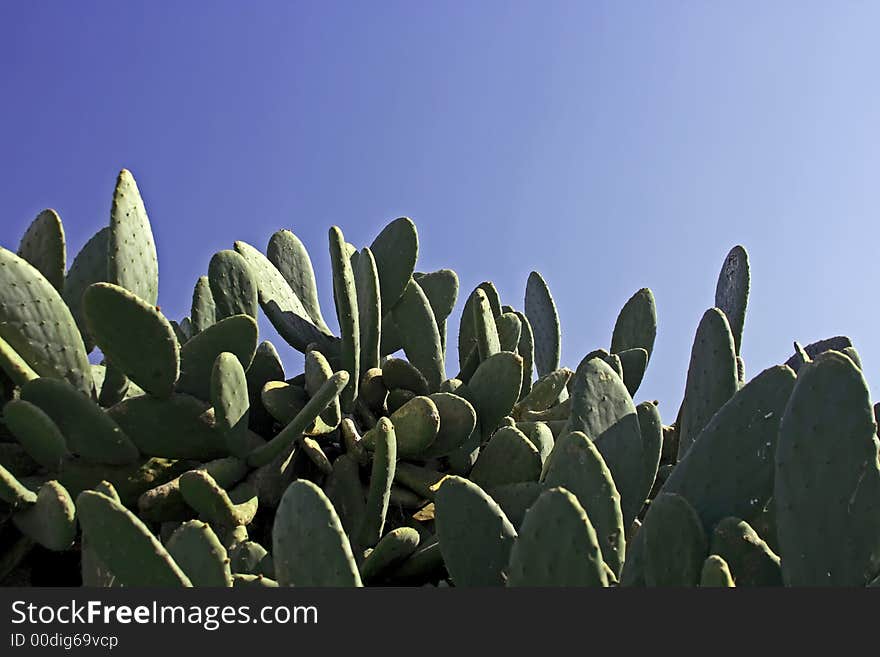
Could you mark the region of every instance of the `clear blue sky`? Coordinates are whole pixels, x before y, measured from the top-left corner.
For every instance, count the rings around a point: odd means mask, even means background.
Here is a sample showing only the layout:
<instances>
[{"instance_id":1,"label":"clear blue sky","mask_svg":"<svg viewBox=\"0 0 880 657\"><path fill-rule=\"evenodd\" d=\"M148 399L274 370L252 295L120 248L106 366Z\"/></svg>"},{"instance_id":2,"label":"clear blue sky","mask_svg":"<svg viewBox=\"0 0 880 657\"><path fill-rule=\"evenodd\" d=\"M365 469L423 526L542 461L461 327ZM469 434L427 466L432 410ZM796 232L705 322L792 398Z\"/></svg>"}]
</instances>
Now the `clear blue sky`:
<instances>
[{"instance_id":1,"label":"clear blue sky","mask_svg":"<svg viewBox=\"0 0 880 657\"><path fill-rule=\"evenodd\" d=\"M505 302L520 307L529 270L541 270L556 297L563 326L563 361L571 367L592 348L607 347L617 311L634 290L649 285L656 295L660 320L656 351L638 399L659 398L665 421L672 422L680 400L694 331L703 311L712 305L717 273L730 246L742 242L750 253L754 280L742 349L749 375L790 356L791 345L841 333L852 335L876 388L880 381L877 214L880 209L880 86L878 82L880 6L874 3L767 2L481 2L3 2L0 13L0 244L15 249L22 231L41 208L54 206L65 221L71 257L98 227L107 223L114 177L121 166L134 171L159 243L161 307L174 318L188 313L192 286L214 252L242 239L264 248L272 231L291 228L312 252L326 315L333 315L326 229L337 223L354 244L366 245L387 221L403 214L417 221L421 243L420 270L451 267L461 276L462 298L483 279L495 281ZM295 374L301 359L268 330Z\"/></svg>"}]
</instances>

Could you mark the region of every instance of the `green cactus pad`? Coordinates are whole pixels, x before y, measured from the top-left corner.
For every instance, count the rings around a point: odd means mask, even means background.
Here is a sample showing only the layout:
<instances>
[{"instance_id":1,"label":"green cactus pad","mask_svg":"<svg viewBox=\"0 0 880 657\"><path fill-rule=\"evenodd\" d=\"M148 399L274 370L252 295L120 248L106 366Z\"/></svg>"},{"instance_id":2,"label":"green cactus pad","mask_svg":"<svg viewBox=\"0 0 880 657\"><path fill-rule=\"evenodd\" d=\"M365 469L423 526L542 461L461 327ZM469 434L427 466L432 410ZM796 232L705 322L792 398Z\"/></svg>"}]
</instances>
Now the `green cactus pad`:
<instances>
[{"instance_id":1,"label":"green cactus pad","mask_svg":"<svg viewBox=\"0 0 880 657\"><path fill-rule=\"evenodd\" d=\"M48 209L40 212L27 229L21 240L17 255L30 263L60 292L62 292L65 280L66 260L66 247L64 229L60 218L55 210Z\"/></svg>"},{"instance_id":2,"label":"green cactus pad","mask_svg":"<svg viewBox=\"0 0 880 657\"><path fill-rule=\"evenodd\" d=\"M180 349L171 324L157 309L126 289L109 283L96 283L85 290L82 301L89 332L94 341L111 363L144 390L156 397L167 398L172 394L179 373Z\"/></svg>"},{"instance_id":3,"label":"green cactus pad","mask_svg":"<svg viewBox=\"0 0 880 657\"><path fill-rule=\"evenodd\" d=\"M533 333L535 356L535 363L538 375L542 376L558 369L561 351L561 335L558 315L554 301L546 282L538 272L532 271L529 276L526 287L524 308Z\"/></svg>"},{"instance_id":4,"label":"green cactus pad","mask_svg":"<svg viewBox=\"0 0 880 657\"><path fill-rule=\"evenodd\" d=\"M281 381L274 380L266 382L260 395L262 405L275 421L284 424L291 422L304 408L309 398L303 387L291 385Z\"/></svg>"},{"instance_id":5,"label":"green cactus pad","mask_svg":"<svg viewBox=\"0 0 880 657\"><path fill-rule=\"evenodd\" d=\"M122 428L108 415L78 390L63 380L41 378L28 382L21 390L21 398L35 405L48 415L61 431L70 451L97 463L120 465L134 462L139 456L138 449Z\"/></svg>"},{"instance_id":6,"label":"green cactus pad","mask_svg":"<svg viewBox=\"0 0 880 657\"><path fill-rule=\"evenodd\" d=\"M379 367L381 339L382 311L378 274L374 257L368 248L364 248L360 253L354 273L357 296L359 331L360 365L360 371L364 372L370 369Z\"/></svg>"},{"instance_id":7,"label":"green cactus pad","mask_svg":"<svg viewBox=\"0 0 880 657\"><path fill-rule=\"evenodd\" d=\"M806 362L810 362L820 354L826 351L833 350L842 352L847 348L853 346L851 339L846 336L835 336L814 342L802 347L795 341L795 354L788 359L785 364L793 369L797 373L801 364Z\"/></svg>"},{"instance_id":8,"label":"green cactus pad","mask_svg":"<svg viewBox=\"0 0 880 657\"><path fill-rule=\"evenodd\" d=\"M116 284L130 291L151 305L156 305L158 297L158 264L156 249L150 224L139 190L134 178L128 170L123 169L118 176L112 202L108 240L108 282Z\"/></svg>"},{"instance_id":9,"label":"green cactus pad","mask_svg":"<svg viewBox=\"0 0 880 657\"><path fill-rule=\"evenodd\" d=\"M561 437L557 442L545 468L542 479L545 489L562 487L575 496L589 517L595 530L603 561L607 564L616 577L620 576L626 553L624 518L621 511L620 498L610 471L594 443L582 432L573 432Z\"/></svg>"},{"instance_id":10,"label":"green cactus pad","mask_svg":"<svg viewBox=\"0 0 880 657\"><path fill-rule=\"evenodd\" d=\"M426 468L418 466L402 461L397 464L395 471L395 481L410 490L420 495L426 499L434 500L436 493L440 486L448 475Z\"/></svg>"},{"instance_id":11,"label":"green cactus pad","mask_svg":"<svg viewBox=\"0 0 880 657\"><path fill-rule=\"evenodd\" d=\"M459 293L459 282L457 274L453 271L448 269L443 269L432 272L426 273L415 272L412 277L422 289L429 301L438 327L444 359L446 351L447 319L452 312Z\"/></svg>"},{"instance_id":12,"label":"green cactus pad","mask_svg":"<svg viewBox=\"0 0 880 657\"><path fill-rule=\"evenodd\" d=\"M144 390L136 384L133 384L123 371L108 362L104 369L104 375L99 388L95 380L96 386L99 390L98 399L98 403L101 407L106 408L120 402L128 396L130 388L133 394L145 394Z\"/></svg>"},{"instance_id":13,"label":"green cactus pad","mask_svg":"<svg viewBox=\"0 0 880 657\"><path fill-rule=\"evenodd\" d=\"M315 421L323 410L337 397L348 382L348 371L339 371L334 374L317 392L290 423L270 441L252 451L248 457L248 463L253 467L260 467L269 463L283 452L300 437L305 430Z\"/></svg>"},{"instance_id":14,"label":"green cactus pad","mask_svg":"<svg viewBox=\"0 0 880 657\"><path fill-rule=\"evenodd\" d=\"M419 545L420 539L419 533L415 529L407 527L399 527L386 534L365 559L361 567L361 578L366 583L374 582L407 559L415 552Z\"/></svg>"},{"instance_id":15,"label":"green cactus pad","mask_svg":"<svg viewBox=\"0 0 880 657\"><path fill-rule=\"evenodd\" d=\"M548 490L542 494L526 513L510 555L508 587L569 586L609 586L596 532L587 513L573 494L563 488L556 487Z\"/></svg>"},{"instance_id":16,"label":"green cactus pad","mask_svg":"<svg viewBox=\"0 0 880 657\"><path fill-rule=\"evenodd\" d=\"M661 458L663 443L663 426L658 407L650 402L642 402L636 406L642 440L642 478L638 498L644 502L648 497L654 485Z\"/></svg>"},{"instance_id":17,"label":"green cactus pad","mask_svg":"<svg viewBox=\"0 0 880 657\"><path fill-rule=\"evenodd\" d=\"M90 352L94 346L89 336L81 304L82 294L91 284L106 281L108 269L108 242L110 231L109 227L104 227L89 239L74 259L67 273L62 295L81 333L85 346L86 351Z\"/></svg>"},{"instance_id":18,"label":"green cactus pad","mask_svg":"<svg viewBox=\"0 0 880 657\"><path fill-rule=\"evenodd\" d=\"M512 427L502 427L495 432L489 441L481 450L469 477L473 482L485 490L506 484L538 480L541 473L541 458L537 449L522 432Z\"/></svg>"},{"instance_id":19,"label":"green cactus pad","mask_svg":"<svg viewBox=\"0 0 880 657\"><path fill-rule=\"evenodd\" d=\"M162 522L174 520L185 520L192 517L192 508L186 502L180 490L180 476L144 491L137 499L137 506L140 517L151 522ZM249 472L245 462L235 457L226 457L208 462L198 468L205 471L215 482L219 486L223 488L230 488L242 480Z\"/></svg>"},{"instance_id":20,"label":"green cactus pad","mask_svg":"<svg viewBox=\"0 0 880 657\"><path fill-rule=\"evenodd\" d=\"M47 482L40 487L35 503L13 515L13 522L19 530L37 543L50 550L62 551L72 546L76 533L75 506L67 490L55 480Z\"/></svg>"},{"instance_id":21,"label":"green cactus pad","mask_svg":"<svg viewBox=\"0 0 880 657\"><path fill-rule=\"evenodd\" d=\"M274 345L268 341L263 341L258 346L250 366L246 371L246 375L249 405L249 421L251 429L261 434L267 434L271 429L273 420L267 409L263 405L261 399L261 393L265 385L270 381L283 381L285 377L282 363L279 355Z\"/></svg>"},{"instance_id":22,"label":"green cactus pad","mask_svg":"<svg viewBox=\"0 0 880 657\"><path fill-rule=\"evenodd\" d=\"M445 456L456 450L465 443L476 427L476 412L471 404L463 398L453 393L440 392L428 396L436 406L440 416L440 426L435 440L421 455L426 458Z\"/></svg>"},{"instance_id":23,"label":"green cactus pad","mask_svg":"<svg viewBox=\"0 0 880 657\"><path fill-rule=\"evenodd\" d=\"M542 377L532 386L530 391L524 399L518 403L516 408L517 412L532 411L543 411L548 409L555 403L573 375L573 371L567 368L560 368Z\"/></svg>"},{"instance_id":24,"label":"green cactus pad","mask_svg":"<svg viewBox=\"0 0 880 657\"><path fill-rule=\"evenodd\" d=\"M532 385L532 379L534 367L534 335L530 323L524 314L517 312L517 315L520 320L521 328L520 338L517 349L517 353L522 357L524 362L523 367L522 383L519 398L522 399L530 392Z\"/></svg>"},{"instance_id":25,"label":"green cactus pad","mask_svg":"<svg viewBox=\"0 0 880 657\"><path fill-rule=\"evenodd\" d=\"M238 252L231 250L223 250L214 254L209 263L208 272L208 279L212 297L215 307L215 321L236 315L247 315L257 318L258 300L257 285L246 260Z\"/></svg>"},{"instance_id":26,"label":"green cactus pad","mask_svg":"<svg viewBox=\"0 0 880 657\"><path fill-rule=\"evenodd\" d=\"M876 424L868 387L862 373L849 358L835 350L818 355L814 361L801 367L780 427L776 456L774 498L777 516L777 530L784 581L789 586L863 586L880 571L880 465Z\"/></svg>"},{"instance_id":27,"label":"green cactus pad","mask_svg":"<svg viewBox=\"0 0 880 657\"><path fill-rule=\"evenodd\" d=\"M500 350L504 351L508 351L516 353L521 336L522 324L518 316L514 313L503 313L496 321Z\"/></svg>"},{"instance_id":28,"label":"green cactus pad","mask_svg":"<svg viewBox=\"0 0 880 657\"><path fill-rule=\"evenodd\" d=\"M727 319L718 308L711 308L704 313L696 333L693 345L678 426L679 434L678 457L680 461L690 448L700 431L706 426L718 409L732 397L739 387L734 342Z\"/></svg>"},{"instance_id":29,"label":"green cactus pad","mask_svg":"<svg viewBox=\"0 0 880 657\"><path fill-rule=\"evenodd\" d=\"M737 245L731 249L727 255L720 271L716 287L715 298L715 306L721 310L727 317L734 342L736 355L740 354L743 329L747 308L750 285L750 272L748 255L744 247Z\"/></svg>"},{"instance_id":30,"label":"green cactus pad","mask_svg":"<svg viewBox=\"0 0 880 657\"><path fill-rule=\"evenodd\" d=\"M360 523L364 517L366 506L365 498L360 480L358 459L349 454L343 454L333 462L331 473L328 477L325 486L325 492L336 510L347 534L351 536L358 530Z\"/></svg>"},{"instance_id":31,"label":"green cactus pad","mask_svg":"<svg viewBox=\"0 0 880 657\"><path fill-rule=\"evenodd\" d=\"M474 320L478 294L480 290L485 294L489 302L493 317L501 315L499 294L494 284L488 281L484 281L476 287L467 299L462 310L458 338L458 347L459 365L464 371L469 354L477 348L477 335ZM477 358L477 365L480 360Z\"/></svg>"},{"instance_id":32,"label":"green cactus pad","mask_svg":"<svg viewBox=\"0 0 880 657\"><path fill-rule=\"evenodd\" d=\"M261 545L253 541L246 540L229 549L228 550L231 572L239 574L262 574L267 576L271 575L265 570L274 571L274 566L270 565L271 559L271 554Z\"/></svg>"},{"instance_id":33,"label":"green cactus pad","mask_svg":"<svg viewBox=\"0 0 880 657\"><path fill-rule=\"evenodd\" d=\"M440 425L440 415L437 407L430 397L416 396L405 403L390 416L397 438L397 453L399 458L407 458L416 457L424 453L434 442L438 434ZM373 450L380 432L378 425L365 434L363 438L363 445L369 449Z\"/></svg>"},{"instance_id":34,"label":"green cactus pad","mask_svg":"<svg viewBox=\"0 0 880 657\"><path fill-rule=\"evenodd\" d=\"M249 415L249 400L246 373L239 360L233 353L223 352L216 358L211 377L211 396L214 412L216 427L225 437L226 445L231 454L243 458L247 456L250 444L248 435Z\"/></svg>"},{"instance_id":35,"label":"green cactus pad","mask_svg":"<svg viewBox=\"0 0 880 657\"><path fill-rule=\"evenodd\" d=\"M475 335L478 354L480 362L501 351L500 341L496 321L487 296L482 289L478 288L475 291L475 300L473 306Z\"/></svg>"},{"instance_id":36,"label":"green cactus pad","mask_svg":"<svg viewBox=\"0 0 880 657\"><path fill-rule=\"evenodd\" d=\"M330 330L327 326L321 313L315 276L311 260L305 247L296 235L288 230L279 230L270 237L266 253L269 261L274 265L293 291L305 310L309 319L321 330L329 334Z\"/></svg>"},{"instance_id":37,"label":"green cactus pad","mask_svg":"<svg viewBox=\"0 0 880 657\"><path fill-rule=\"evenodd\" d=\"M716 526L711 539L710 552L723 558L728 565L738 587L783 586L780 559L748 523L738 518L729 517L721 520Z\"/></svg>"},{"instance_id":38,"label":"green cactus pad","mask_svg":"<svg viewBox=\"0 0 880 657\"><path fill-rule=\"evenodd\" d=\"M217 314L216 305L211 291L210 282L208 276L201 276L198 279L194 288L191 307L191 315L194 333L197 334L205 330L215 323L217 319Z\"/></svg>"},{"instance_id":39,"label":"green cactus pad","mask_svg":"<svg viewBox=\"0 0 880 657\"><path fill-rule=\"evenodd\" d=\"M617 318L612 335L610 352L615 353L634 348L641 348L646 350L649 360L652 353L657 331L657 317L655 301L653 293L649 288L642 288L635 293L624 305Z\"/></svg>"},{"instance_id":40,"label":"green cactus pad","mask_svg":"<svg viewBox=\"0 0 880 657\"><path fill-rule=\"evenodd\" d=\"M62 460L69 455L64 437L59 428L49 416L37 406L27 401L20 399L13 399L8 402L3 409L3 420L6 426L10 430L32 458L41 465L51 471L57 471L60 467Z\"/></svg>"},{"instance_id":41,"label":"green cactus pad","mask_svg":"<svg viewBox=\"0 0 880 657\"><path fill-rule=\"evenodd\" d=\"M388 358L383 363L381 369L381 380L384 386L388 389L402 388L410 391L417 395L428 395L430 391L428 382L417 368L404 359L394 358Z\"/></svg>"},{"instance_id":42,"label":"green cactus pad","mask_svg":"<svg viewBox=\"0 0 880 657\"><path fill-rule=\"evenodd\" d=\"M375 436L370 481L365 510L357 535L356 543L361 549L375 546L382 536L389 502L390 489L394 479L397 456L397 442L394 425L386 418L381 418L373 431Z\"/></svg>"},{"instance_id":43,"label":"green cactus pad","mask_svg":"<svg viewBox=\"0 0 880 657\"><path fill-rule=\"evenodd\" d=\"M356 286L350 261L345 252L345 241L341 230L335 226L329 230L330 246L330 258L332 267L334 296L341 337L340 353L341 357L341 368L349 373L349 382L340 394L340 402L342 410L347 413L351 412L357 394L360 377L360 330Z\"/></svg>"},{"instance_id":44,"label":"green cactus pad","mask_svg":"<svg viewBox=\"0 0 880 657\"><path fill-rule=\"evenodd\" d=\"M662 491L682 495L696 509L707 531L725 516L751 517L762 508L773 493L774 458L780 421L794 385L794 373L787 366L776 366L767 369L744 386L716 414L697 439L683 460L679 462L663 485Z\"/></svg>"},{"instance_id":45,"label":"green cactus pad","mask_svg":"<svg viewBox=\"0 0 880 657\"><path fill-rule=\"evenodd\" d=\"M625 528L630 525L643 505L644 500L641 496L642 468L642 440L635 406L621 379L601 357L592 358L588 356L579 366L573 378L571 415L568 424L568 431L581 431L593 440L611 472L621 499L621 507Z\"/></svg>"},{"instance_id":46,"label":"green cactus pad","mask_svg":"<svg viewBox=\"0 0 880 657\"><path fill-rule=\"evenodd\" d=\"M623 380L625 385L631 396L635 395L642 381L647 366L648 356L647 351L641 348L634 348L622 351L616 354L619 359L623 375Z\"/></svg>"},{"instance_id":47,"label":"green cactus pad","mask_svg":"<svg viewBox=\"0 0 880 657\"><path fill-rule=\"evenodd\" d=\"M503 418L511 413L519 395L522 376L523 358L510 352L499 352L481 363L468 383L458 390L458 394L471 403L475 409L484 438L488 439Z\"/></svg>"},{"instance_id":48,"label":"green cactus pad","mask_svg":"<svg viewBox=\"0 0 880 657\"><path fill-rule=\"evenodd\" d=\"M455 476L447 476L439 487L435 497L435 523L441 551L451 579L459 587L503 586L507 579L507 571L510 553L517 535L516 531L498 504L477 485L465 479Z\"/></svg>"},{"instance_id":49,"label":"green cactus pad","mask_svg":"<svg viewBox=\"0 0 880 657\"><path fill-rule=\"evenodd\" d=\"M272 551L278 582L282 586L358 587L362 585L358 569L349 542L334 508L321 489L308 480L297 480L288 487L283 496L275 517L273 529L273 547Z\"/></svg>"},{"instance_id":50,"label":"green cactus pad","mask_svg":"<svg viewBox=\"0 0 880 657\"><path fill-rule=\"evenodd\" d=\"M226 549L208 524L194 519L184 523L174 531L167 543L167 551L178 565L189 578L193 586L214 587L229 587L233 585L230 564Z\"/></svg>"},{"instance_id":51,"label":"green cactus pad","mask_svg":"<svg viewBox=\"0 0 880 657\"><path fill-rule=\"evenodd\" d=\"M310 350L306 353L305 364L305 389L308 396L314 396L323 385L333 377L333 371L327 359L318 350ZM323 422L332 427L336 427L342 418L339 400L335 398L320 415Z\"/></svg>"},{"instance_id":52,"label":"green cactus pad","mask_svg":"<svg viewBox=\"0 0 880 657\"><path fill-rule=\"evenodd\" d=\"M164 547L141 521L117 501L94 491L83 491L76 500L77 516L82 527L84 539L88 539L89 547L122 585L135 587L140 586L166 587L191 586L191 581L175 562Z\"/></svg>"},{"instance_id":53,"label":"green cactus pad","mask_svg":"<svg viewBox=\"0 0 880 657\"><path fill-rule=\"evenodd\" d=\"M650 587L672 587L695 586L699 583L703 564L708 554L708 544L699 516L685 498L675 494L661 493L653 502L639 533L644 535L644 571L645 583Z\"/></svg>"},{"instance_id":54,"label":"green cactus pad","mask_svg":"<svg viewBox=\"0 0 880 657\"><path fill-rule=\"evenodd\" d=\"M735 586L733 578L731 574L727 563L721 556L712 553L705 561L702 568L699 587L716 587L731 588Z\"/></svg>"},{"instance_id":55,"label":"green cactus pad","mask_svg":"<svg viewBox=\"0 0 880 657\"><path fill-rule=\"evenodd\" d=\"M145 396L130 398L108 409L107 414L125 433L143 454L166 458L207 460L229 455L223 434L214 428L213 412L208 404L190 395L176 394L165 400ZM74 452L73 444L68 442Z\"/></svg>"},{"instance_id":56,"label":"green cactus pad","mask_svg":"<svg viewBox=\"0 0 880 657\"><path fill-rule=\"evenodd\" d=\"M42 274L25 260L0 246L0 289L3 295L0 299L0 338L40 376L64 379L81 391L91 396L94 392L88 359L81 336L74 319L58 292Z\"/></svg>"},{"instance_id":57,"label":"green cactus pad","mask_svg":"<svg viewBox=\"0 0 880 657\"><path fill-rule=\"evenodd\" d=\"M207 401L210 397L211 375L215 361L222 352L229 352L237 356L245 370L249 367L257 348L258 332L256 321L248 315L235 315L221 320L196 335L180 349L180 374L177 384L177 392L186 393Z\"/></svg>"},{"instance_id":58,"label":"green cactus pad","mask_svg":"<svg viewBox=\"0 0 880 657\"><path fill-rule=\"evenodd\" d=\"M188 505L198 512L203 519L218 527L230 529L237 526L246 526L252 521L257 509L257 495L249 484L243 484L229 493L215 481L213 477L205 470L192 470L181 475L179 479L179 487L181 495Z\"/></svg>"},{"instance_id":59,"label":"green cactus pad","mask_svg":"<svg viewBox=\"0 0 880 657\"><path fill-rule=\"evenodd\" d=\"M379 277L382 303L386 310L392 309L403 294L412 276L418 256L418 237L415 225L409 218L401 217L389 223L372 242L370 249L375 259Z\"/></svg>"},{"instance_id":60,"label":"green cactus pad","mask_svg":"<svg viewBox=\"0 0 880 657\"><path fill-rule=\"evenodd\" d=\"M398 328L404 351L410 363L422 373L432 391L438 389L442 381L446 378L442 344L436 320L428 300L418 283L412 280L405 289L397 304L391 310L395 324Z\"/></svg>"},{"instance_id":61,"label":"green cactus pad","mask_svg":"<svg viewBox=\"0 0 880 657\"><path fill-rule=\"evenodd\" d=\"M304 352L309 344L317 343L323 352L338 351L338 340L314 324L304 306L278 270L261 252L245 242L237 241L234 245L235 250L245 258L257 283L259 304L274 327L285 340L297 350Z\"/></svg>"}]
</instances>

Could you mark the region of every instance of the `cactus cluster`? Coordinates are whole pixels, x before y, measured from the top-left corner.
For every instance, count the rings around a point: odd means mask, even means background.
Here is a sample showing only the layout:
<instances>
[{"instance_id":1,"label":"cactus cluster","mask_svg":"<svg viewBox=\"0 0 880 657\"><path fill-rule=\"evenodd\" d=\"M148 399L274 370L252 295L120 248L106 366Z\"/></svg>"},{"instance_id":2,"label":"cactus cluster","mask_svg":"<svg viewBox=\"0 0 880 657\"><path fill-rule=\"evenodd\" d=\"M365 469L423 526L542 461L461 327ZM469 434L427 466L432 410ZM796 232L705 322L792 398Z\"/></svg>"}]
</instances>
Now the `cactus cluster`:
<instances>
[{"instance_id":1,"label":"cactus cluster","mask_svg":"<svg viewBox=\"0 0 880 657\"><path fill-rule=\"evenodd\" d=\"M696 329L683 401L664 424L657 401L634 401L653 351L658 321L652 290L640 289L621 308L608 347L589 352L573 370L560 364L562 330L550 287L537 271L528 276L522 309L503 304L493 283L483 281L465 300L457 335L457 362L450 358L447 322L459 297L459 280L452 270L417 272L419 241L414 222L400 217L385 227L368 247L357 249L336 226L328 232L338 336L325 322L311 260L302 242L288 229L272 234L264 251L242 241L215 254L194 287L190 316L171 320L159 309L157 254L146 210L133 176L124 169L116 182L108 224L93 235L67 268L63 223L48 209L29 226L16 253L0 247L0 581L6 584L78 584L93 586L733 586L870 585L880 577L880 468L876 419L857 353L846 337L799 346L787 361L748 378L740 351L750 285L748 255L736 246L722 265L714 300ZM257 333L260 311L288 345L304 354L304 372L286 375L276 347Z\"/></svg>"}]
</instances>

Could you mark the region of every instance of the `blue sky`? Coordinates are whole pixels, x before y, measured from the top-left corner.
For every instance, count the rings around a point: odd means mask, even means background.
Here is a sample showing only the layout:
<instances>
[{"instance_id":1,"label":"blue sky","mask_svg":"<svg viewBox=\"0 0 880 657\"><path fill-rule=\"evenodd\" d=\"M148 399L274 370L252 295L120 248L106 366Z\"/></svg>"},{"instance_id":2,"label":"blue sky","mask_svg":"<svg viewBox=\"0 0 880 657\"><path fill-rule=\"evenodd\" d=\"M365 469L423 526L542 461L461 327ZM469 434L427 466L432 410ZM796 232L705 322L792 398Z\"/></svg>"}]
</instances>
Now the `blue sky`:
<instances>
[{"instance_id":1,"label":"blue sky","mask_svg":"<svg viewBox=\"0 0 880 657\"><path fill-rule=\"evenodd\" d=\"M134 171L159 242L160 304L171 318L188 314L192 287L214 252L242 239L264 248L272 231L293 229L313 254L324 308L332 309L327 228L338 223L351 243L366 245L386 222L403 214L417 221L421 243L420 270L450 267L460 274L463 298L481 280L494 280L505 302L521 308L528 271L540 270L554 293L563 324L563 362L573 367L588 350L608 345L617 310L636 289L649 285L658 299L659 329L655 352L638 399L660 399L665 422L672 422L682 394L693 333L704 310L713 304L716 275L730 246L745 244L752 262L752 295L742 348L749 376L789 356L793 339L806 342L844 332L854 339L870 379L880 382L879 307L876 300L880 154L879 5L872 3L764 2L482 2L188 2L4 2L0 7L0 244L14 249L28 223L44 206L58 209L66 226L70 258L97 228L107 223L114 177L121 166ZM302 360L267 329L294 374Z\"/></svg>"}]
</instances>

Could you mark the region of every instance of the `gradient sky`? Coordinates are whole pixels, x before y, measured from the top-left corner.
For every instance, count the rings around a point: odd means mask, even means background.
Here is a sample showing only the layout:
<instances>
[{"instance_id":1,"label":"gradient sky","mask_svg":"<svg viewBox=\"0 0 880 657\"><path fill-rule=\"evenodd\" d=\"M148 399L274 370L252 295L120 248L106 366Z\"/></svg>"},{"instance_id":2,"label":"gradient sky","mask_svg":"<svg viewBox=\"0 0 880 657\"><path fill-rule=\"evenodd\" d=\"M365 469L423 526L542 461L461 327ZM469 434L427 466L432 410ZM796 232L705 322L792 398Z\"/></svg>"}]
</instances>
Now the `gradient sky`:
<instances>
[{"instance_id":1,"label":"gradient sky","mask_svg":"<svg viewBox=\"0 0 880 657\"><path fill-rule=\"evenodd\" d=\"M803 343L841 333L852 336L870 378L880 386L879 308L876 297L880 158L880 6L875 3L763 2L319 2L3 2L0 6L0 244L12 249L38 210L53 206L65 220L70 260L87 238L107 222L115 175L124 166L134 173L145 200L160 253L160 305L172 319L188 314L192 288L214 253L240 238L264 249L270 235L281 227L293 230L312 252L327 322L333 322L327 229L338 223L351 243L366 246L386 222L403 214L416 220L421 244L419 270L452 267L461 279L461 298L450 325L453 346L463 299L481 280L494 280L504 302L521 308L528 271L541 271L555 296L563 328L563 363L573 367L591 348L607 347L618 310L635 289L649 285L657 298L659 327L654 356L637 399L659 399L665 422L672 422L682 394L693 335L703 310L713 305L717 274L727 250L739 242L750 252L753 289L742 349L749 376L788 357L795 338ZM279 347L292 377L302 361L263 321L264 334Z\"/></svg>"}]
</instances>

